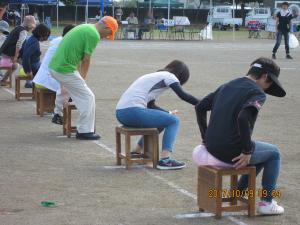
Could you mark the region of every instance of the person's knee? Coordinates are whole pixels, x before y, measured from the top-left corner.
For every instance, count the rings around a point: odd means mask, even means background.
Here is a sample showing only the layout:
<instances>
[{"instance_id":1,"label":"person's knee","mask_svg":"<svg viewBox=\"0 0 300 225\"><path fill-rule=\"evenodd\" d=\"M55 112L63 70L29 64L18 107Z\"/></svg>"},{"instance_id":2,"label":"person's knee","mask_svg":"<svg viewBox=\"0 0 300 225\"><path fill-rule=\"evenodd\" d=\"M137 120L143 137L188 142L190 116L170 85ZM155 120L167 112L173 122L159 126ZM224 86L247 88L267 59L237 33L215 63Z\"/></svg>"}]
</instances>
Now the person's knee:
<instances>
[{"instance_id":1,"label":"person's knee","mask_svg":"<svg viewBox=\"0 0 300 225\"><path fill-rule=\"evenodd\" d=\"M177 116L173 116L172 120L172 124L174 124L178 126L180 125L180 120Z\"/></svg>"},{"instance_id":2,"label":"person's knee","mask_svg":"<svg viewBox=\"0 0 300 225\"><path fill-rule=\"evenodd\" d=\"M90 104L94 104L95 100L95 96L93 92L90 91L88 95L87 94L87 99Z\"/></svg>"},{"instance_id":3,"label":"person's knee","mask_svg":"<svg viewBox=\"0 0 300 225\"><path fill-rule=\"evenodd\" d=\"M281 154L279 148L277 146L273 145L273 149L272 154L273 158L279 160L281 159Z\"/></svg>"}]
</instances>

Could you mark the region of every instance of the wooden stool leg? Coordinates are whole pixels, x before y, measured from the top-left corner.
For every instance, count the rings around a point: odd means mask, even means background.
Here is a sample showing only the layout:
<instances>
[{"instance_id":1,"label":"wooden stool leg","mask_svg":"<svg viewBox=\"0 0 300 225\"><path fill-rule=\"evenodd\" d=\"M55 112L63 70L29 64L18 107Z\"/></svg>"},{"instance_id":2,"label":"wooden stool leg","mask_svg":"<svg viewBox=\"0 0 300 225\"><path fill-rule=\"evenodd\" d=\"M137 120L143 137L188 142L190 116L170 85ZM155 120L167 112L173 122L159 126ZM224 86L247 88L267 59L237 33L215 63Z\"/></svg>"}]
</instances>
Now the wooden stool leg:
<instances>
[{"instance_id":1,"label":"wooden stool leg","mask_svg":"<svg viewBox=\"0 0 300 225\"><path fill-rule=\"evenodd\" d=\"M157 168L157 164L159 159L159 136L158 134L154 134L153 137L153 141L152 139L153 143L153 168L155 169Z\"/></svg>"},{"instance_id":2,"label":"wooden stool leg","mask_svg":"<svg viewBox=\"0 0 300 225\"><path fill-rule=\"evenodd\" d=\"M67 111L66 107L63 107L63 135L66 135L66 127L67 123L66 125L67 118L66 120L67 115Z\"/></svg>"},{"instance_id":3,"label":"wooden stool leg","mask_svg":"<svg viewBox=\"0 0 300 225\"><path fill-rule=\"evenodd\" d=\"M121 165L121 160L120 156L121 152L121 135L118 131L117 128L115 132L116 136L116 159L117 165Z\"/></svg>"},{"instance_id":4,"label":"wooden stool leg","mask_svg":"<svg viewBox=\"0 0 300 225\"><path fill-rule=\"evenodd\" d=\"M16 98L19 102L20 99L19 97L20 89L20 81L17 76L15 79L15 100Z\"/></svg>"},{"instance_id":5,"label":"wooden stool leg","mask_svg":"<svg viewBox=\"0 0 300 225\"><path fill-rule=\"evenodd\" d=\"M144 135L143 137L144 141L144 145L143 147L144 151L144 155L143 158L149 158L151 153L150 152L150 146L151 140L149 141L150 136L148 135Z\"/></svg>"},{"instance_id":6,"label":"wooden stool leg","mask_svg":"<svg viewBox=\"0 0 300 225\"><path fill-rule=\"evenodd\" d=\"M36 97L36 114L39 115L40 115L40 96L38 91L37 90Z\"/></svg>"},{"instance_id":7,"label":"wooden stool leg","mask_svg":"<svg viewBox=\"0 0 300 225\"><path fill-rule=\"evenodd\" d=\"M67 135L69 139L71 136L71 111L70 107L67 107Z\"/></svg>"},{"instance_id":8,"label":"wooden stool leg","mask_svg":"<svg viewBox=\"0 0 300 225\"><path fill-rule=\"evenodd\" d=\"M32 100L36 99L35 98L35 85L36 84L32 83Z\"/></svg>"},{"instance_id":9,"label":"wooden stool leg","mask_svg":"<svg viewBox=\"0 0 300 225\"><path fill-rule=\"evenodd\" d=\"M255 202L256 184L256 170L254 169L252 169L248 177L248 190L253 191L254 194L253 197L249 197L248 200L248 216L251 217L255 216Z\"/></svg>"},{"instance_id":10,"label":"wooden stool leg","mask_svg":"<svg viewBox=\"0 0 300 225\"><path fill-rule=\"evenodd\" d=\"M126 134L125 135L125 157L126 155L125 161L126 169L130 169L129 168L131 164L130 159L131 161L131 154L130 156L131 148L131 142L130 135Z\"/></svg>"},{"instance_id":11,"label":"wooden stool leg","mask_svg":"<svg viewBox=\"0 0 300 225\"><path fill-rule=\"evenodd\" d=\"M8 82L9 88L12 88L12 75L11 73L8 79Z\"/></svg>"},{"instance_id":12,"label":"wooden stool leg","mask_svg":"<svg viewBox=\"0 0 300 225\"><path fill-rule=\"evenodd\" d=\"M45 94L43 90L41 90L40 95L40 116L43 117L45 109L45 98L44 100Z\"/></svg>"},{"instance_id":13,"label":"wooden stool leg","mask_svg":"<svg viewBox=\"0 0 300 225\"><path fill-rule=\"evenodd\" d=\"M217 197L216 195L216 208L215 217L216 219L220 219L222 215L222 196L218 195ZM222 175L219 174L219 172L216 176L216 180L215 181L217 193L222 193Z\"/></svg>"},{"instance_id":14,"label":"wooden stool leg","mask_svg":"<svg viewBox=\"0 0 300 225\"><path fill-rule=\"evenodd\" d=\"M236 193L237 188L238 176L239 175L231 175L231 193ZM236 205L237 203L237 199L235 195L232 199L231 204L232 205Z\"/></svg>"}]
</instances>

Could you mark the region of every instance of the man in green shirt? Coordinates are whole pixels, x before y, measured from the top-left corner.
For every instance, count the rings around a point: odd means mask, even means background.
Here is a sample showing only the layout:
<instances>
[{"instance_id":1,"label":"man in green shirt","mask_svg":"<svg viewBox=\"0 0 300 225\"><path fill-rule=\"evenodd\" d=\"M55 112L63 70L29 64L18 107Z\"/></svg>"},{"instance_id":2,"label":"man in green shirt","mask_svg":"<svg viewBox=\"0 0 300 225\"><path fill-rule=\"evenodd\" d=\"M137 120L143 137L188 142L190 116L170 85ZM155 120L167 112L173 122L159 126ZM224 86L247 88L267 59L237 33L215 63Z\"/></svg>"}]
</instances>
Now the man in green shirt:
<instances>
[{"instance_id":1,"label":"man in green shirt","mask_svg":"<svg viewBox=\"0 0 300 225\"><path fill-rule=\"evenodd\" d=\"M100 136L94 133L95 121L95 97L93 93L87 85L84 79L86 78L89 69L91 56L101 38L113 40L118 27L117 21L113 17L105 16L97 24L86 24L80 25L73 29L66 35L64 37L56 51L49 65L51 75L68 91L76 106L80 114L77 126L77 131L76 138L83 140L96 140L100 139Z\"/></svg>"}]
</instances>

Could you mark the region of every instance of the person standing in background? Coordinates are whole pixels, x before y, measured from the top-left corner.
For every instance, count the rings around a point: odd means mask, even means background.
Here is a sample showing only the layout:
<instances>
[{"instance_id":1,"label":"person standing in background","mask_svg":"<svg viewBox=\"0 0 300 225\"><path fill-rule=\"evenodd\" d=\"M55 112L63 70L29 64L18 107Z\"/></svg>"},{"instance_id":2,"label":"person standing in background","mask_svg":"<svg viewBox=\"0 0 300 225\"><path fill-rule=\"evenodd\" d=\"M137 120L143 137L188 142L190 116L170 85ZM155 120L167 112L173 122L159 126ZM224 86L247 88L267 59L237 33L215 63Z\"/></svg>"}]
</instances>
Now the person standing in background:
<instances>
[{"instance_id":1,"label":"person standing in background","mask_svg":"<svg viewBox=\"0 0 300 225\"><path fill-rule=\"evenodd\" d=\"M282 38L283 35L284 37L286 54L286 58L289 59L293 59L290 54L289 49L289 37L290 25L292 18L293 20L293 16L292 14L288 8L289 7L289 3L287 2L283 2L281 5L281 10L277 13L276 18L277 31L276 38L276 43L273 49L272 59L276 59L276 55L277 51L280 46Z\"/></svg>"}]
</instances>

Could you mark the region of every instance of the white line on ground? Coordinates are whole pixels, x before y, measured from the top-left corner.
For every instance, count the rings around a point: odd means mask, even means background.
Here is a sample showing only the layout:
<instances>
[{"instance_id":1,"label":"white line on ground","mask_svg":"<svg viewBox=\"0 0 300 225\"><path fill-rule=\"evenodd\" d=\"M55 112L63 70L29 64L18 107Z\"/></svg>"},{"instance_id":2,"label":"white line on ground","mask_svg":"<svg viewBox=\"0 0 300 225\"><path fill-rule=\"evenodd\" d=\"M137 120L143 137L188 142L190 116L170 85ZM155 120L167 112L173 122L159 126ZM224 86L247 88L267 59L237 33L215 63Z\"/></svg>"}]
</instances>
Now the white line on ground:
<instances>
[{"instance_id":1,"label":"white line on ground","mask_svg":"<svg viewBox=\"0 0 300 225\"><path fill-rule=\"evenodd\" d=\"M195 194L191 193L188 191L182 188L170 181L169 181L162 177L153 173L148 170L145 169L145 172L149 175L157 179L162 181L177 191L195 200L197 200L197 196Z\"/></svg>"},{"instance_id":2,"label":"white line on ground","mask_svg":"<svg viewBox=\"0 0 300 225\"><path fill-rule=\"evenodd\" d=\"M186 196L187 196L195 200L197 200L197 196L194 194L182 188L170 181L162 177L151 172L145 168L143 168L146 173L154 178L158 179L158 180L162 181L172 188ZM104 149L114 155L115 155L115 151L109 147L99 141L94 141L95 144L100 147ZM230 221L238 225L247 225L247 224L231 216L226 216ZM3 89L14 96L16 94L10 90L10 89L5 88ZM206 215L210 215L208 214L203 214ZM57 137L61 137L63 136L59 136ZM99 154L94 154L97 155Z\"/></svg>"},{"instance_id":3,"label":"white line on ground","mask_svg":"<svg viewBox=\"0 0 300 225\"><path fill-rule=\"evenodd\" d=\"M165 183L169 186L182 194L191 198L195 200L197 200L197 196L194 194L184 189L170 181L160 176L153 173L145 168L143 168L146 173L154 178L155 178ZM236 215L234 214L224 214L230 221L238 225L247 225L247 224L229 215ZM99 141L94 141L95 144L101 147L114 155L115 155L115 151L109 147ZM213 214L212 214L206 213L208 214L203 214L207 217L210 217L207 215L213 216ZM240 215L244 215L242 214L237 214ZM205 217L204 215L203 217Z\"/></svg>"},{"instance_id":4,"label":"white line on ground","mask_svg":"<svg viewBox=\"0 0 300 225\"><path fill-rule=\"evenodd\" d=\"M15 95L15 93L11 90L13 89L6 88L4 88L2 89L9 93L13 95L14 97Z\"/></svg>"},{"instance_id":5,"label":"white line on ground","mask_svg":"<svg viewBox=\"0 0 300 225\"><path fill-rule=\"evenodd\" d=\"M103 148L114 155L115 155L115 151L105 145L99 141L94 141L95 144Z\"/></svg>"},{"instance_id":6,"label":"white line on ground","mask_svg":"<svg viewBox=\"0 0 300 225\"><path fill-rule=\"evenodd\" d=\"M180 219L195 218L201 218L212 217L216 216L212 213L200 212L194 212L196 213L179 214L175 216L176 219ZM231 216L242 216L246 214L239 212L224 212L223 215L224 216L228 217Z\"/></svg>"}]
</instances>

